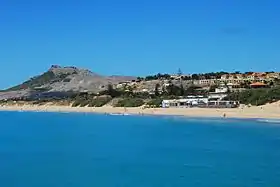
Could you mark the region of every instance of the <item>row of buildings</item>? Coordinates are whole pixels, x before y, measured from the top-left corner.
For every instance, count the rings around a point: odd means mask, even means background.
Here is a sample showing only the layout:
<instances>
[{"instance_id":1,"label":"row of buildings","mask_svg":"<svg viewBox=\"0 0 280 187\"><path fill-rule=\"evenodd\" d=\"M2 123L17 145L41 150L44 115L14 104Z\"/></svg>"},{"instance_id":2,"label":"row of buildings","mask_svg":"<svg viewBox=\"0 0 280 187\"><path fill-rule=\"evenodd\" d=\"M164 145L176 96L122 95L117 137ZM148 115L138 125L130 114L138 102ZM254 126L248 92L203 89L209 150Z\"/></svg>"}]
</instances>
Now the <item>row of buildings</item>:
<instances>
[{"instance_id":1,"label":"row of buildings","mask_svg":"<svg viewBox=\"0 0 280 187\"><path fill-rule=\"evenodd\" d=\"M239 106L239 102L237 101L216 101L208 100L208 98L200 97L202 98L195 96L192 98L177 99L171 100L163 100L162 103L162 108L189 108L193 107L208 108L235 108Z\"/></svg>"},{"instance_id":2,"label":"row of buildings","mask_svg":"<svg viewBox=\"0 0 280 187\"><path fill-rule=\"evenodd\" d=\"M253 73L241 74L225 74L221 76L221 80L230 80L234 79L241 80L255 81L264 80L272 80L276 78L280 78L280 73L275 72L267 73L263 73L251 72Z\"/></svg>"},{"instance_id":3,"label":"row of buildings","mask_svg":"<svg viewBox=\"0 0 280 187\"><path fill-rule=\"evenodd\" d=\"M181 108L192 107L211 108L235 108L239 106L239 102L237 101L228 101L222 100L227 97L228 88L225 87L215 88L215 92L210 92L207 97L198 95L199 96L188 96L184 98L168 100L163 100L162 103L162 107L165 108Z\"/></svg>"},{"instance_id":4,"label":"row of buildings","mask_svg":"<svg viewBox=\"0 0 280 187\"><path fill-rule=\"evenodd\" d=\"M242 73L225 74L216 77L211 75L207 80L203 74L195 78L197 79L192 79L192 75L171 75L172 81L178 82L177 85L181 82L184 85L188 85L193 84L202 87L206 87L212 85L218 85L225 84L231 88L236 88L238 89L247 87L245 86L256 87L264 87L274 81L278 79L280 80L280 73L270 72L272 73L248 73L240 74ZM117 85L116 84L116 88L126 88L124 87L131 88L138 92L149 92L154 90L156 84L160 84L162 88L163 87L167 87L170 83L171 79L161 79L157 80L151 80L147 81L143 80L139 82L137 81L132 81L122 82ZM188 76L188 79L184 79L182 78Z\"/></svg>"},{"instance_id":5,"label":"row of buildings","mask_svg":"<svg viewBox=\"0 0 280 187\"><path fill-rule=\"evenodd\" d=\"M247 74L226 74L222 75L219 79L214 78L208 79L193 80L193 84L198 85L205 85L218 84L222 82L229 83L233 85L239 85L246 82L250 83L261 82L263 82L261 83L273 81L276 79L280 79L280 73L251 73Z\"/></svg>"}]
</instances>

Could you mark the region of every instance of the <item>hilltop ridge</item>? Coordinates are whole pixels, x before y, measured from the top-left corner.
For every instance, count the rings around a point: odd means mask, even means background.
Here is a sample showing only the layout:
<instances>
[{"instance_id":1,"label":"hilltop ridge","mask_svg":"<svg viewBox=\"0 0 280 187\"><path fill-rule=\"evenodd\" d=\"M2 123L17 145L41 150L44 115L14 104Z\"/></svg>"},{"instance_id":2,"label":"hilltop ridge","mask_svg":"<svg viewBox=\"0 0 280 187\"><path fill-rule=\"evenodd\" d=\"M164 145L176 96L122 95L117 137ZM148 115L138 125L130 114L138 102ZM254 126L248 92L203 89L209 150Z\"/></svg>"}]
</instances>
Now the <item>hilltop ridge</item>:
<instances>
[{"instance_id":1,"label":"hilltop ridge","mask_svg":"<svg viewBox=\"0 0 280 187\"><path fill-rule=\"evenodd\" d=\"M68 91L85 92L83 91L97 92L104 89L108 84L116 84L123 81L131 81L137 78L130 76L106 76L100 75L91 71L87 69L83 69L72 66L63 67L56 65L52 65L48 70L40 75L32 77L32 78L22 83L6 90L9 91L32 90L42 90L56 92L64 92Z\"/></svg>"}]
</instances>

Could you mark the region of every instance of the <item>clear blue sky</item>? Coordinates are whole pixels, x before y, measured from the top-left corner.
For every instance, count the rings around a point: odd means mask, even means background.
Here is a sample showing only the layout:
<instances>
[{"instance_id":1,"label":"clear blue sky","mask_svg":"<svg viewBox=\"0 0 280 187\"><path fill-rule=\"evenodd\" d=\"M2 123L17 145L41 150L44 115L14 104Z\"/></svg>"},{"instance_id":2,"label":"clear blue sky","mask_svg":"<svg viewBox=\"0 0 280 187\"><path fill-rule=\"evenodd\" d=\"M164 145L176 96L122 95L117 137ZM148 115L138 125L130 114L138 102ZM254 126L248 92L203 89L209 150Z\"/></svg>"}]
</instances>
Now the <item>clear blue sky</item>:
<instances>
[{"instance_id":1,"label":"clear blue sky","mask_svg":"<svg viewBox=\"0 0 280 187\"><path fill-rule=\"evenodd\" d=\"M274 0L178 0L95 0L89 1L75 0L0 0L0 61L1 65L0 82L0 88L4 88L20 82L49 68L51 64L68 65L74 65L79 67L88 68L95 72L107 75L112 74L141 75L151 74L160 72L165 73L175 73L180 67L184 73L219 71L221 70L230 71L238 70L243 71L280 71L280 0Z\"/></svg>"}]
</instances>

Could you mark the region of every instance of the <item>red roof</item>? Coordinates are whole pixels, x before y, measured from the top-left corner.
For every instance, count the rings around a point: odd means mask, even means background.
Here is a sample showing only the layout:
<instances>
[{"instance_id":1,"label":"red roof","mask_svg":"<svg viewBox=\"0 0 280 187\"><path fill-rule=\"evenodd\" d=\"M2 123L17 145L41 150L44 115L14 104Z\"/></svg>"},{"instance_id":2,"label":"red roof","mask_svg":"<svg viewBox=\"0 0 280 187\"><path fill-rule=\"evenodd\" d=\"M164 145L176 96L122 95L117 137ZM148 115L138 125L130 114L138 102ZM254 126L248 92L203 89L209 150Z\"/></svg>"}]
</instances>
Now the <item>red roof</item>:
<instances>
[{"instance_id":1,"label":"red roof","mask_svg":"<svg viewBox=\"0 0 280 187\"><path fill-rule=\"evenodd\" d=\"M265 86L268 85L260 82L256 82L249 85L252 86Z\"/></svg>"}]
</instances>

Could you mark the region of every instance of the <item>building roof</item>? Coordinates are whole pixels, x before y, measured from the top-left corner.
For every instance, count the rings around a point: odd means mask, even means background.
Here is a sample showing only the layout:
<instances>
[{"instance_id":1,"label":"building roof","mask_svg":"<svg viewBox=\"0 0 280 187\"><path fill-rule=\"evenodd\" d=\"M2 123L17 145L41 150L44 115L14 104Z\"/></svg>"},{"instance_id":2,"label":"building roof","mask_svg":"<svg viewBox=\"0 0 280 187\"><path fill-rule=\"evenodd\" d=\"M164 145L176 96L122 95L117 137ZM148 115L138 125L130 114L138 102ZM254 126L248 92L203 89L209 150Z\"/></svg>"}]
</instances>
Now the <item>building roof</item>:
<instances>
[{"instance_id":1,"label":"building roof","mask_svg":"<svg viewBox=\"0 0 280 187\"><path fill-rule=\"evenodd\" d=\"M250 84L250 86L266 86L267 84L259 82L255 82L255 83Z\"/></svg>"},{"instance_id":2,"label":"building roof","mask_svg":"<svg viewBox=\"0 0 280 187\"><path fill-rule=\"evenodd\" d=\"M266 75L266 73L262 72L254 72L253 75L258 76Z\"/></svg>"}]
</instances>

